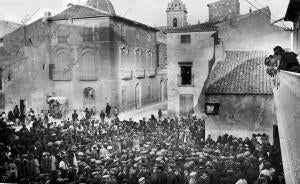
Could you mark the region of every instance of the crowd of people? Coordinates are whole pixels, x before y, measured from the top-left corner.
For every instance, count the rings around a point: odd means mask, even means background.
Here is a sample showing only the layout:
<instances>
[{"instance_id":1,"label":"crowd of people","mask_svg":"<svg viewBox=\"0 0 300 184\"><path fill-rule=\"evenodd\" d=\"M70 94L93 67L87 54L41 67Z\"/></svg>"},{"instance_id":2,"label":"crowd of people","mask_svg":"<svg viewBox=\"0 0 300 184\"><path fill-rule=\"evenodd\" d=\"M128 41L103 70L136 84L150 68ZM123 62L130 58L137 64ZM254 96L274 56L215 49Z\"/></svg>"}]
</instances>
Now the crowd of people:
<instances>
[{"instance_id":1,"label":"crowd of people","mask_svg":"<svg viewBox=\"0 0 300 184\"><path fill-rule=\"evenodd\" d=\"M98 183L109 184L233 184L282 184L284 180L279 146L270 144L267 135L257 135L253 134L252 138L239 138L226 134L214 141L209 134L205 140L205 121L195 117L177 118L162 117L162 113L160 109L157 119L153 114L150 119L144 119L137 122L131 121L120 121L117 116L108 118L106 113L102 113L100 121L91 116L79 119L75 110L71 118L60 122L51 121L45 116L36 116L33 111L23 118L21 122L18 118L10 119L3 114L0 120L0 182L21 183L81 183L94 184ZM16 122L20 122L23 127L17 132L13 127Z\"/></svg>"}]
</instances>

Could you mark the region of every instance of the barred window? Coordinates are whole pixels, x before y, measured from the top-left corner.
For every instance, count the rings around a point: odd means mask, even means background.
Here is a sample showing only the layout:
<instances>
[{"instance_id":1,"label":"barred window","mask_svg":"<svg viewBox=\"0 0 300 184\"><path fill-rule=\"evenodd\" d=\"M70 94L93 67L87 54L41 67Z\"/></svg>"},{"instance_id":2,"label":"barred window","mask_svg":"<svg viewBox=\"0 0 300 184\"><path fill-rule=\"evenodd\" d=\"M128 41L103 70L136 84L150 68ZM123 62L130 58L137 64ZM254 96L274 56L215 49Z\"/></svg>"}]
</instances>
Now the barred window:
<instances>
[{"instance_id":1,"label":"barred window","mask_svg":"<svg viewBox=\"0 0 300 184\"><path fill-rule=\"evenodd\" d=\"M186 44L187 43L191 43L191 35L181 35L181 43Z\"/></svg>"}]
</instances>

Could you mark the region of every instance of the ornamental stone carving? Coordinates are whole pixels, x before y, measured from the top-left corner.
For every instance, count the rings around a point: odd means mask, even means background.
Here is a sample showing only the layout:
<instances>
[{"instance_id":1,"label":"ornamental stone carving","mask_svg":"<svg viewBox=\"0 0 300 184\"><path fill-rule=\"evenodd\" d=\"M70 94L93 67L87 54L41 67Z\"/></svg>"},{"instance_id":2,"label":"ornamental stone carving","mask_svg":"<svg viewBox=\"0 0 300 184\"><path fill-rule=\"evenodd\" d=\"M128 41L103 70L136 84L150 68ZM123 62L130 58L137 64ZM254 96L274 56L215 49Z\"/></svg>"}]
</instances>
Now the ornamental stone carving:
<instances>
[{"instance_id":1,"label":"ornamental stone carving","mask_svg":"<svg viewBox=\"0 0 300 184\"><path fill-rule=\"evenodd\" d=\"M135 48L134 52L136 56L139 55L141 55L141 49L139 48Z\"/></svg>"},{"instance_id":2,"label":"ornamental stone carving","mask_svg":"<svg viewBox=\"0 0 300 184\"><path fill-rule=\"evenodd\" d=\"M123 45L120 47L120 51L122 55L128 55L129 53L129 47L127 45Z\"/></svg>"}]
</instances>

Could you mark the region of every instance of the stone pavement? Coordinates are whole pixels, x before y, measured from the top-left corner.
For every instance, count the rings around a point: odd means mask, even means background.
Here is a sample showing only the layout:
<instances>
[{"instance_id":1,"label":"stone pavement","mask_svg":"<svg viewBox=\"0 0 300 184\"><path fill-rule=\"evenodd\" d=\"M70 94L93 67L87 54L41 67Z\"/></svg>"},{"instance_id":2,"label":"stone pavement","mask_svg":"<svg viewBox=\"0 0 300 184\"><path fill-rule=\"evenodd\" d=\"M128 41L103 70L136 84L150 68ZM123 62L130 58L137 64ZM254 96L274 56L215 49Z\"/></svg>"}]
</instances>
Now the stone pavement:
<instances>
[{"instance_id":1,"label":"stone pavement","mask_svg":"<svg viewBox=\"0 0 300 184\"><path fill-rule=\"evenodd\" d=\"M144 116L147 119L149 119L151 116L152 113L157 119L158 115L158 110L161 109L163 113L163 116L167 114L167 101L165 101L163 102L156 103L154 104L148 105L139 109L127 111L122 113L120 113L119 118L121 120L129 120L129 118L132 118L132 120L137 121L142 120Z\"/></svg>"}]
</instances>

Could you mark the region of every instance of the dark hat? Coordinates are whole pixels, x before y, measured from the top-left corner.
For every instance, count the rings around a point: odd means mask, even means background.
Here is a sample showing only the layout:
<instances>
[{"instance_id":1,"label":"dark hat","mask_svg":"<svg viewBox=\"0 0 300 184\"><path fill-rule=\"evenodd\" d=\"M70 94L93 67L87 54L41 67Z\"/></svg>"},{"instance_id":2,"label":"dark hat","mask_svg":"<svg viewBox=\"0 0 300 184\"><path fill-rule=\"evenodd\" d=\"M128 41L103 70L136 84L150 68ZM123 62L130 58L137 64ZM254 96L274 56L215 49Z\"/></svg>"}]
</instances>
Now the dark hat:
<instances>
[{"instance_id":1,"label":"dark hat","mask_svg":"<svg viewBox=\"0 0 300 184\"><path fill-rule=\"evenodd\" d=\"M282 47L278 46L277 46L273 48L274 53L279 52L283 52L284 50Z\"/></svg>"}]
</instances>

